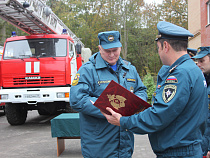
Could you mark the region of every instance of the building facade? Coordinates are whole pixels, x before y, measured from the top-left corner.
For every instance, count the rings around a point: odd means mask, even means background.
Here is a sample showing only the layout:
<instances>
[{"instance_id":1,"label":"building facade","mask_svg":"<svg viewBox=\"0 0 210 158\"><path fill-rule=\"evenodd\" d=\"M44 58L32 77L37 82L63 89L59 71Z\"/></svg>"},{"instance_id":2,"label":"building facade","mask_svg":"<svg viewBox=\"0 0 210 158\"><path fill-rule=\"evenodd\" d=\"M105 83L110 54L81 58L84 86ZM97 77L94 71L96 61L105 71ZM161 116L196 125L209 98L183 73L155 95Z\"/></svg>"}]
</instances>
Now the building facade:
<instances>
[{"instance_id":1,"label":"building facade","mask_svg":"<svg viewBox=\"0 0 210 158\"><path fill-rule=\"evenodd\" d=\"M193 36L195 37L189 38L189 48L194 48L196 49L201 46L210 46L210 0L189 0L188 3L188 30L195 35Z\"/></svg>"}]
</instances>

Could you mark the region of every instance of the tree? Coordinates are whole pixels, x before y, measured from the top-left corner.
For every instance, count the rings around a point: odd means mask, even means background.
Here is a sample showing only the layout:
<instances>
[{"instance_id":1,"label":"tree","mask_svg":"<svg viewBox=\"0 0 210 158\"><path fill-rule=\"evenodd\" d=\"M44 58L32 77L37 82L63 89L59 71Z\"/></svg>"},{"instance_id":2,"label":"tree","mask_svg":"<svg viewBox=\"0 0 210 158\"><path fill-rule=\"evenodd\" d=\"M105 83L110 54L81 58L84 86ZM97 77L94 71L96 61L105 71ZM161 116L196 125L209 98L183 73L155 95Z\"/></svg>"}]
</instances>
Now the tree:
<instances>
[{"instance_id":1,"label":"tree","mask_svg":"<svg viewBox=\"0 0 210 158\"><path fill-rule=\"evenodd\" d=\"M188 29L188 9L188 0L164 0L162 5L159 5L163 21L164 20L170 22L185 28Z\"/></svg>"}]
</instances>

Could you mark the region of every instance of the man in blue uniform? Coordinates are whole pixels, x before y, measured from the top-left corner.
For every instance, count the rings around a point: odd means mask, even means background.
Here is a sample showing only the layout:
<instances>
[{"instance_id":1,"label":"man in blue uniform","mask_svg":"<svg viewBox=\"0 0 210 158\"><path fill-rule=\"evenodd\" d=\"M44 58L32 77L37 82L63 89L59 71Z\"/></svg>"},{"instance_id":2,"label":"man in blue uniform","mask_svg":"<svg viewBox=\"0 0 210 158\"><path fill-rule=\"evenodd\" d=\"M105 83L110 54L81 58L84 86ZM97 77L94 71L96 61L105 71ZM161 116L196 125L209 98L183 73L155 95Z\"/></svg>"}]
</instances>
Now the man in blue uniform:
<instances>
[{"instance_id":1,"label":"man in blue uniform","mask_svg":"<svg viewBox=\"0 0 210 158\"><path fill-rule=\"evenodd\" d=\"M187 158L201 158L202 154L201 143L206 124L208 105L207 87L205 79L201 71L187 53L188 37L193 36L188 30L168 22L160 21L157 26L159 33L156 40L157 42L158 52L163 65L167 65L170 67L166 67L159 72L157 79L157 85L156 90L153 95L153 106L138 114L127 117L123 117L109 108L106 109L113 114L111 115L107 115L103 113L111 124L119 126L123 129L139 134L149 134L150 143L154 152L157 156L157 158L174 158L178 157Z\"/></svg>"},{"instance_id":2,"label":"man in blue uniform","mask_svg":"<svg viewBox=\"0 0 210 158\"><path fill-rule=\"evenodd\" d=\"M131 158L133 153L134 145L134 137L132 131L126 131L121 129L121 127L115 126L107 122L106 118L101 114L100 110L91 103L90 100L95 102L100 95L110 82L112 80L113 80L132 92L146 101L147 99L146 88L143 84L134 66L132 66L130 62L123 60L120 56L121 48L122 44L120 42L120 35L118 31L109 31L105 32L98 33L99 43L99 51L90 57L89 62L85 63L79 70L72 84L70 91L70 104L73 109L79 112L80 116L80 125L81 143L82 153L85 158Z\"/></svg>"},{"instance_id":3,"label":"man in blue uniform","mask_svg":"<svg viewBox=\"0 0 210 158\"><path fill-rule=\"evenodd\" d=\"M206 81L207 81L208 97L209 100L208 101L209 108L208 113L208 119L206 131L205 131L202 143L203 156L206 156L208 151L210 151L210 47L201 47L197 50L199 50L198 54L192 58L197 59L197 66L201 69L204 74Z\"/></svg>"}]
</instances>

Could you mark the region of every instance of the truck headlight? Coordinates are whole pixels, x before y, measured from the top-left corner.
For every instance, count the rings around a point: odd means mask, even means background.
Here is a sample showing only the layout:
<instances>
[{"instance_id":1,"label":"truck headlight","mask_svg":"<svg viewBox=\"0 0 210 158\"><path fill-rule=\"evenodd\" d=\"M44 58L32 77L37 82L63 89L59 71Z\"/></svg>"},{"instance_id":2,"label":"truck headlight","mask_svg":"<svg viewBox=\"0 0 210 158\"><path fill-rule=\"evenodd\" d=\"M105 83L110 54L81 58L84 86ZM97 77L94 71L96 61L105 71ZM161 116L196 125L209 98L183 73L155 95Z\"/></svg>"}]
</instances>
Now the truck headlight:
<instances>
[{"instance_id":1,"label":"truck headlight","mask_svg":"<svg viewBox=\"0 0 210 158\"><path fill-rule=\"evenodd\" d=\"M8 94L2 94L1 96L0 94L0 99L3 100L7 100L8 98Z\"/></svg>"},{"instance_id":2,"label":"truck headlight","mask_svg":"<svg viewBox=\"0 0 210 158\"><path fill-rule=\"evenodd\" d=\"M69 93L60 92L58 93L57 94L57 98L69 98Z\"/></svg>"}]
</instances>

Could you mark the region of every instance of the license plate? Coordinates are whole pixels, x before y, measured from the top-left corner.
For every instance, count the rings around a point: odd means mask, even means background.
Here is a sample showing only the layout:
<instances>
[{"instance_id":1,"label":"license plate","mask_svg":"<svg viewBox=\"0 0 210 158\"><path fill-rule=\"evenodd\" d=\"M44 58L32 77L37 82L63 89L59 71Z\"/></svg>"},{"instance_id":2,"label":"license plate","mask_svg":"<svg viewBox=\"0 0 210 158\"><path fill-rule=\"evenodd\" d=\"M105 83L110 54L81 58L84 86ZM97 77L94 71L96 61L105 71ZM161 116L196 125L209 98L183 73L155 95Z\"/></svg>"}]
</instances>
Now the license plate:
<instances>
[{"instance_id":1,"label":"license plate","mask_svg":"<svg viewBox=\"0 0 210 158\"><path fill-rule=\"evenodd\" d=\"M25 94L24 97L27 98L40 98L40 95L38 94Z\"/></svg>"}]
</instances>

